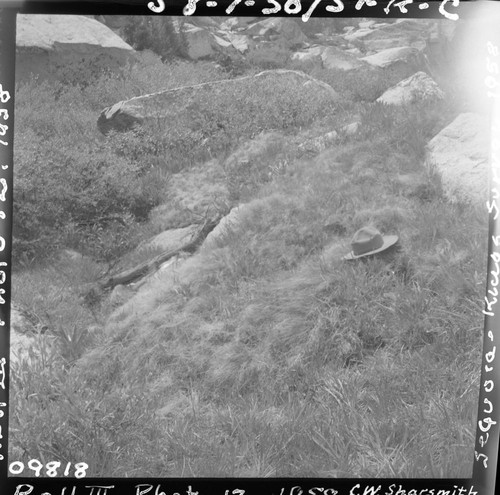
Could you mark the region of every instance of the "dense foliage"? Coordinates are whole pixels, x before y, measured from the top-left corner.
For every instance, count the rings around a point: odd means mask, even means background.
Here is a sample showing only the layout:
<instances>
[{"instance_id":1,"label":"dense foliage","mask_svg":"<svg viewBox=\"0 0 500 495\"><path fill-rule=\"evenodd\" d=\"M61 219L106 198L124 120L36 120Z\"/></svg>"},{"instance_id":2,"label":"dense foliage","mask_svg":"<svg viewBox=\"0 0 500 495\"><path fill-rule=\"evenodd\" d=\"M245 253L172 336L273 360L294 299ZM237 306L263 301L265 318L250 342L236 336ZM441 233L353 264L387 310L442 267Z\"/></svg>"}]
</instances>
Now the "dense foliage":
<instances>
[{"instance_id":1,"label":"dense foliage","mask_svg":"<svg viewBox=\"0 0 500 495\"><path fill-rule=\"evenodd\" d=\"M128 18L128 22L123 29L123 37L133 48L140 51L145 50L150 50L159 55L163 61L170 60L176 57L184 57L182 31L179 26L182 22L182 18L174 21L170 17L162 16L134 16ZM175 21L178 24L177 30L174 25Z\"/></svg>"},{"instance_id":2,"label":"dense foliage","mask_svg":"<svg viewBox=\"0 0 500 495\"><path fill-rule=\"evenodd\" d=\"M201 159L231 151L242 137L250 138L265 130L278 129L290 133L334 111L333 102L326 103L321 93L303 91L300 85L294 82L272 78L245 79L238 84L211 85L186 101L177 100L181 111L173 104L170 117L160 124L151 121L142 129L125 133L111 133L105 137L97 131L96 122L98 113L112 98L133 96L139 83L147 92L152 82L143 78L169 76L168 85L187 85L214 77L214 69L208 64L200 66L199 74L189 72L184 64L175 64L165 69L148 69L141 65L125 69L122 75L104 75L91 86L31 81L18 87L17 102L15 226L14 235L18 259L31 259L49 254L55 247L84 245L86 251L95 255L100 252L106 258L118 255L132 244L124 243L129 225L145 220L150 210L160 202L168 181L169 173L179 171ZM112 228L121 242L114 242L103 231Z\"/></svg>"}]
</instances>

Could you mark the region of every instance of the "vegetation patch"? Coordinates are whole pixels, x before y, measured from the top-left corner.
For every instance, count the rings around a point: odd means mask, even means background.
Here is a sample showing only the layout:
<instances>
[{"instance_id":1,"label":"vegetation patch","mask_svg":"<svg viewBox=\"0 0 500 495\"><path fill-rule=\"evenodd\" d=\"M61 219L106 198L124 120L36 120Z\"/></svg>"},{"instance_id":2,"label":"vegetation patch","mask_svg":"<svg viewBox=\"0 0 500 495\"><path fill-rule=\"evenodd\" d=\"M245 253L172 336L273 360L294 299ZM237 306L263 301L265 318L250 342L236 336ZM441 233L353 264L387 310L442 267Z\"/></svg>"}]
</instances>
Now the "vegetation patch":
<instances>
[{"instance_id":1,"label":"vegetation patch","mask_svg":"<svg viewBox=\"0 0 500 495\"><path fill-rule=\"evenodd\" d=\"M451 205L444 200L438 178L425 164L425 145L454 115L454 107L446 102L401 108L370 104L392 81L376 69L364 75L327 71L315 73L347 98L341 106L291 83L257 79L195 98L164 128L153 125L123 134L99 135L95 125L98 112L118 98L229 76L208 64L167 63L143 69L128 67L123 76L103 77L90 87L27 84L18 88L16 123L15 255L17 262L12 298L44 319L57 345L42 350L41 356L18 362L12 371L11 458L25 462L30 458L89 463L88 476L371 477L469 477L474 445L482 330L481 303L484 293L487 216L466 205ZM146 263L160 252L134 250L141 240L164 229L202 223L215 211L227 213L234 205L241 208L216 240L189 251L147 278L127 286L127 303L116 307L107 292L84 298L88 286L106 280L125 268ZM397 248L377 256L345 261L353 234L366 224L399 238ZM296 147L304 135L326 133L354 120L361 122L357 133L343 136L317 156L300 156ZM71 247L86 256L56 259L55 253ZM188 183L201 183L193 193Z\"/></svg>"}]
</instances>

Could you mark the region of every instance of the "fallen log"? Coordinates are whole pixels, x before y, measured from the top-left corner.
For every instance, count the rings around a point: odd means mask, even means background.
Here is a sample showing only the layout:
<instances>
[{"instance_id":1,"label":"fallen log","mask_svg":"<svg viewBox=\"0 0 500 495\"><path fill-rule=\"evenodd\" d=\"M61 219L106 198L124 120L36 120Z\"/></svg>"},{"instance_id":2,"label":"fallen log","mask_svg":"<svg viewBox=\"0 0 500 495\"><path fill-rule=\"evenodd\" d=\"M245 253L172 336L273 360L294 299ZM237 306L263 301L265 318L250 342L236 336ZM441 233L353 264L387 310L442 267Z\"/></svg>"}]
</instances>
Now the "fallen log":
<instances>
[{"instance_id":1,"label":"fallen log","mask_svg":"<svg viewBox=\"0 0 500 495\"><path fill-rule=\"evenodd\" d=\"M118 285L126 285L139 280L147 275L153 273L159 269L161 265L173 257L183 252L193 254L196 250L203 242L207 236L215 227L221 221L221 216L213 220L207 220L193 237L191 241L177 249L164 252L154 258L143 263L131 269L119 273L109 278L105 281L99 284L100 290L112 289Z\"/></svg>"}]
</instances>

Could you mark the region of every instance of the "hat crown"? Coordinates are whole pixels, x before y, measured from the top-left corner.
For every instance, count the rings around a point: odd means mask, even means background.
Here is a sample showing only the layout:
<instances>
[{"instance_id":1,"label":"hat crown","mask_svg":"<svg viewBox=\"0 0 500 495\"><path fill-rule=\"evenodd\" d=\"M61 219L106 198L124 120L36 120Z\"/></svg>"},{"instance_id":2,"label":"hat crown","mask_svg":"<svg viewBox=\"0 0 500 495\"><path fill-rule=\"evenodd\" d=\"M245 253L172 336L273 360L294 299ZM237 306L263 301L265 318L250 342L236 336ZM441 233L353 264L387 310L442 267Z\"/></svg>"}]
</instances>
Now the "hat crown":
<instances>
[{"instance_id":1,"label":"hat crown","mask_svg":"<svg viewBox=\"0 0 500 495\"><path fill-rule=\"evenodd\" d=\"M363 227L354 234L351 244L352 251L355 256L359 256L366 253L376 250L380 248L384 245L384 241L382 235L376 228L372 227Z\"/></svg>"}]
</instances>

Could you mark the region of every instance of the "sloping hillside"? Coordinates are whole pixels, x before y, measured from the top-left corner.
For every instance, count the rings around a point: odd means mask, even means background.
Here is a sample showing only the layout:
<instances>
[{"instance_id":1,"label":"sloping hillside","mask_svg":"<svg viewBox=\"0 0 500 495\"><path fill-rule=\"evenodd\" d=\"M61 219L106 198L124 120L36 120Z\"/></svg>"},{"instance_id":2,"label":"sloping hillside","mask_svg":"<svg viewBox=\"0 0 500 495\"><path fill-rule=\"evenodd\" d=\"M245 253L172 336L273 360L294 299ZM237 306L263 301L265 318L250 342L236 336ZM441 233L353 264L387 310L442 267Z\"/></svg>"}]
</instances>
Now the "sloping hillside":
<instances>
[{"instance_id":1,"label":"sloping hillside","mask_svg":"<svg viewBox=\"0 0 500 495\"><path fill-rule=\"evenodd\" d=\"M258 45L246 55L243 75L210 60L161 62L150 54L118 75L106 74L84 86L24 83L17 88L17 270L14 280L14 300L46 325L31 353L15 360L12 379L11 460L36 458L89 463L88 476L158 476L469 477L473 452L482 330L481 304L485 283L486 213L481 205L459 195L450 199L428 144L470 105L452 90L454 80L429 81L434 59L423 56L434 26L412 21L407 27L353 20L341 32L301 34L281 26L282 36L305 43L299 51L292 42L281 67L262 66L282 53L269 39L279 27L236 25L223 28ZM374 255L346 261L354 233L366 225L399 239L396 247ZM307 61L291 55L313 49L313 37L359 60L347 70L333 64L333 49ZM403 80L390 105L376 100ZM136 119L112 127L117 110ZM406 93L406 79L416 74L417 87ZM305 76L282 79L283 72L301 71ZM44 190L30 180L34 173L44 180Z\"/></svg>"}]
</instances>

